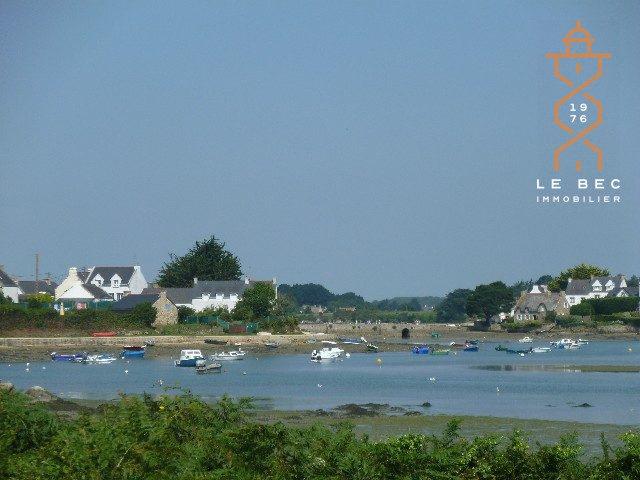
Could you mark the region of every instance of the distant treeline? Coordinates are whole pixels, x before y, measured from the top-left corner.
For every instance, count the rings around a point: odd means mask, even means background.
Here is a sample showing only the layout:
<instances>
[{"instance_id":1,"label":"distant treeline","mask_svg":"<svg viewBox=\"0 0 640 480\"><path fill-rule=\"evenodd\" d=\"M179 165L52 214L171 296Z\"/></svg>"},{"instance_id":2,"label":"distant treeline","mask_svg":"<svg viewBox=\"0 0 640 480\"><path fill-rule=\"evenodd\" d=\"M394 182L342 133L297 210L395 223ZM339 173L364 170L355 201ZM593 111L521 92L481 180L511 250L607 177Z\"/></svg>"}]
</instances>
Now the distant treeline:
<instances>
[{"instance_id":1,"label":"distant treeline","mask_svg":"<svg viewBox=\"0 0 640 480\"><path fill-rule=\"evenodd\" d=\"M424 310L431 310L442 301L442 297L429 296L419 297L399 297L369 302L359 295L353 292L349 292L341 294L334 294L325 287L318 284L309 283L291 285L283 284L278 287L278 291L291 297L299 308L304 305L325 307L331 310L347 307L354 307L361 310L404 311L418 312Z\"/></svg>"}]
</instances>

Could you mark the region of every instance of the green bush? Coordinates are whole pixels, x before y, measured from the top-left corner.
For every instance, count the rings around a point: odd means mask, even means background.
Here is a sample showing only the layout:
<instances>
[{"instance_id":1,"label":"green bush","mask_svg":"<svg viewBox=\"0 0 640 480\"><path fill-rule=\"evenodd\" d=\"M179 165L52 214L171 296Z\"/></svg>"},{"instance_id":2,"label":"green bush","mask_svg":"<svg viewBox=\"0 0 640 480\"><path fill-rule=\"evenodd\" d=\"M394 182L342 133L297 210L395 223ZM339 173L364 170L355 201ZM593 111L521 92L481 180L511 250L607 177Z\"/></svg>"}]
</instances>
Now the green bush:
<instances>
[{"instance_id":1,"label":"green bush","mask_svg":"<svg viewBox=\"0 0 640 480\"><path fill-rule=\"evenodd\" d=\"M572 315L563 315L561 316L557 316L555 322L557 326L564 327L573 327L578 326L584 324L583 320L580 316Z\"/></svg>"},{"instance_id":2,"label":"green bush","mask_svg":"<svg viewBox=\"0 0 640 480\"><path fill-rule=\"evenodd\" d=\"M506 322L502 324L507 331L511 333L524 333L533 331L538 329L542 327L543 322L538 320L523 322L506 323Z\"/></svg>"},{"instance_id":3,"label":"green bush","mask_svg":"<svg viewBox=\"0 0 640 480\"><path fill-rule=\"evenodd\" d=\"M578 307L585 303L591 305L593 313L597 315L605 315L626 312L630 312L637 311L639 303L640 297L631 296L633 297L600 298L595 298L583 300L577 307Z\"/></svg>"},{"instance_id":4,"label":"green bush","mask_svg":"<svg viewBox=\"0 0 640 480\"><path fill-rule=\"evenodd\" d=\"M580 316L588 316L593 314L594 312L593 306L590 302L586 301L582 301L580 304L574 305L570 307L570 314Z\"/></svg>"}]
</instances>

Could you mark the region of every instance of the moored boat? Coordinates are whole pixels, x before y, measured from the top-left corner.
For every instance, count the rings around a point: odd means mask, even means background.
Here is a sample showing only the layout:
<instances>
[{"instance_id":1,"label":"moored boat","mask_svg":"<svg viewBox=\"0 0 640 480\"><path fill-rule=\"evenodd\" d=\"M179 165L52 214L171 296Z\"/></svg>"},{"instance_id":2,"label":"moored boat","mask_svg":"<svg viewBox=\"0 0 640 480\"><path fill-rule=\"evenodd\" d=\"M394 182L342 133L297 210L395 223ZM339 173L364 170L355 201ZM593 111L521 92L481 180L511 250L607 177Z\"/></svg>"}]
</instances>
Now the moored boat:
<instances>
[{"instance_id":1,"label":"moored boat","mask_svg":"<svg viewBox=\"0 0 640 480\"><path fill-rule=\"evenodd\" d=\"M200 350L196 349L189 349L185 350L181 350L180 359L174 361L175 366L180 367L196 367L198 361L204 362L205 359Z\"/></svg>"},{"instance_id":2,"label":"moored boat","mask_svg":"<svg viewBox=\"0 0 640 480\"><path fill-rule=\"evenodd\" d=\"M379 348L375 345L371 343L368 343L366 347L366 351L369 352L378 352Z\"/></svg>"},{"instance_id":3,"label":"moored boat","mask_svg":"<svg viewBox=\"0 0 640 480\"><path fill-rule=\"evenodd\" d=\"M586 340L578 338L580 339L577 340L577 344L580 345L587 345L590 343Z\"/></svg>"},{"instance_id":4,"label":"moored boat","mask_svg":"<svg viewBox=\"0 0 640 480\"><path fill-rule=\"evenodd\" d=\"M450 350L448 349L431 349L430 351L430 355L449 355Z\"/></svg>"},{"instance_id":5,"label":"moored boat","mask_svg":"<svg viewBox=\"0 0 640 480\"><path fill-rule=\"evenodd\" d=\"M280 346L278 342L266 342L265 341L264 346L270 349L275 349L279 347Z\"/></svg>"},{"instance_id":6,"label":"moored boat","mask_svg":"<svg viewBox=\"0 0 640 480\"><path fill-rule=\"evenodd\" d=\"M143 350L145 349L145 345L124 345L123 348L126 351L138 351Z\"/></svg>"},{"instance_id":7,"label":"moored boat","mask_svg":"<svg viewBox=\"0 0 640 480\"><path fill-rule=\"evenodd\" d=\"M421 354L429 354L430 352L430 348L427 346L417 346L412 348L412 353L420 355Z\"/></svg>"},{"instance_id":8,"label":"moored boat","mask_svg":"<svg viewBox=\"0 0 640 480\"><path fill-rule=\"evenodd\" d=\"M218 363L211 363L207 364L205 360L197 360L195 367L196 373L202 374L207 373L212 373L221 372L222 364Z\"/></svg>"},{"instance_id":9,"label":"moored boat","mask_svg":"<svg viewBox=\"0 0 640 480\"><path fill-rule=\"evenodd\" d=\"M554 342L550 342L551 346L557 348L562 349L566 347L568 345L574 344L574 340L573 340L569 338L564 338L562 339Z\"/></svg>"},{"instance_id":10,"label":"moored boat","mask_svg":"<svg viewBox=\"0 0 640 480\"><path fill-rule=\"evenodd\" d=\"M535 347L530 351L533 353L547 353L551 351L551 348L549 347Z\"/></svg>"},{"instance_id":11,"label":"moored boat","mask_svg":"<svg viewBox=\"0 0 640 480\"><path fill-rule=\"evenodd\" d=\"M85 352L73 354L60 354L56 352L53 352L50 354L52 361L59 361L74 362L79 363L83 361L87 357L87 353Z\"/></svg>"},{"instance_id":12,"label":"moored boat","mask_svg":"<svg viewBox=\"0 0 640 480\"><path fill-rule=\"evenodd\" d=\"M328 361L335 360L342 356L345 351L337 347L323 347L325 348L313 350L311 353L311 361L315 362Z\"/></svg>"},{"instance_id":13,"label":"moored boat","mask_svg":"<svg viewBox=\"0 0 640 480\"><path fill-rule=\"evenodd\" d=\"M519 343L532 343L533 341L533 339L531 337L527 336L524 337L518 340Z\"/></svg>"},{"instance_id":14,"label":"moored boat","mask_svg":"<svg viewBox=\"0 0 640 480\"><path fill-rule=\"evenodd\" d=\"M83 363L102 364L109 364L116 361L116 357L109 353L104 354L88 355L84 358Z\"/></svg>"},{"instance_id":15,"label":"moored boat","mask_svg":"<svg viewBox=\"0 0 640 480\"><path fill-rule=\"evenodd\" d=\"M123 350L120 355L120 357L124 358L125 357L140 358L144 357L145 353L144 349L140 350Z\"/></svg>"},{"instance_id":16,"label":"moored boat","mask_svg":"<svg viewBox=\"0 0 640 480\"><path fill-rule=\"evenodd\" d=\"M366 341L363 337L357 338L356 338L337 337L337 341L344 344L359 344L366 343Z\"/></svg>"},{"instance_id":17,"label":"moored boat","mask_svg":"<svg viewBox=\"0 0 640 480\"><path fill-rule=\"evenodd\" d=\"M247 353L239 348L235 351L223 352L217 353L210 356L211 360L225 361L238 360L242 360Z\"/></svg>"},{"instance_id":18,"label":"moored boat","mask_svg":"<svg viewBox=\"0 0 640 480\"><path fill-rule=\"evenodd\" d=\"M117 336L117 332L113 331L103 331L99 332L93 332L92 335L94 337L110 337Z\"/></svg>"},{"instance_id":19,"label":"moored boat","mask_svg":"<svg viewBox=\"0 0 640 480\"><path fill-rule=\"evenodd\" d=\"M480 348L476 345L472 345L468 344L463 348L463 351L468 352L477 352L479 349Z\"/></svg>"}]
</instances>

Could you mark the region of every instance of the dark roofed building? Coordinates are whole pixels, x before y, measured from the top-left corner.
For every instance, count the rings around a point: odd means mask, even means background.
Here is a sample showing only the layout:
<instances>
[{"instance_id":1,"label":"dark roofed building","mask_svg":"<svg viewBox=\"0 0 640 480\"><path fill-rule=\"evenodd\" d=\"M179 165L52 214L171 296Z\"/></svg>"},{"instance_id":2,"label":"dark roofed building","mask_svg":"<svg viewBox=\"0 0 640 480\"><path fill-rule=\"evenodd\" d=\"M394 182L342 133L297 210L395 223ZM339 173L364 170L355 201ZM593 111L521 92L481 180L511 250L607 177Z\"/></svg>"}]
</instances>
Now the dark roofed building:
<instances>
[{"instance_id":1,"label":"dark roofed building","mask_svg":"<svg viewBox=\"0 0 640 480\"><path fill-rule=\"evenodd\" d=\"M152 326L156 327L166 325L176 324L178 319L178 311L176 305L168 297L165 291L155 293L131 294L114 303L112 307L112 311L123 312L128 312L132 310L138 305L149 303L156 308L156 318Z\"/></svg>"},{"instance_id":2,"label":"dark roofed building","mask_svg":"<svg viewBox=\"0 0 640 480\"><path fill-rule=\"evenodd\" d=\"M513 309L512 314L514 320L519 321L539 320L544 318L548 312L552 311L559 315L566 315L569 311L569 304L564 292L550 292L543 286L534 285L530 292L523 293L517 301Z\"/></svg>"},{"instance_id":3,"label":"dark roofed building","mask_svg":"<svg viewBox=\"0 0 640 480\"><path fill-rule=\"evenodd\" d=\"M603 276L593 277L589 279L575 279L569 278L565 292L570 305L579 305L583 299L596 298L607 298L631 296L638 296L638 288L628 286L624 275L619 274L614 276Z\"/></svg>"},{"instance_id":4,"label":"dark roofed building","mask_svg":"<svg viewBox=\"0 0 640 480\"><path fill-rule=\"evenodd\" d=\"M57 283L49 279L38 280L38 282L31 280L18 281L18 285L21 292L21 296L30 295L36 293L49 294L47 295L55 296L55 288L58 286Z\"/></svg>"},{"instance_id":5,"label":"dark roofed building","mask_svg":"<svg viewBox=\"0 0 640 480\"><path fill-rule=\"evenodd\" d=\"M156 302L161 295L158 293L154 293L152 294L132 294L127 296L116 302L111 306L111 310L116 311L130 311L136 306L144 303L148 303L152 304Z\"/></svg>"},{"instance_id":6,"label":"dark roofed building","mask_svg":"<svg viewBox=\"0 0 640 480\"><path fill-rule=\"evenodd\" d=\"M5 272L0 267L0 290L5 298L7 298L16 303L19 301L19 288L16 282Z\"/></svg>"}]
</instances>

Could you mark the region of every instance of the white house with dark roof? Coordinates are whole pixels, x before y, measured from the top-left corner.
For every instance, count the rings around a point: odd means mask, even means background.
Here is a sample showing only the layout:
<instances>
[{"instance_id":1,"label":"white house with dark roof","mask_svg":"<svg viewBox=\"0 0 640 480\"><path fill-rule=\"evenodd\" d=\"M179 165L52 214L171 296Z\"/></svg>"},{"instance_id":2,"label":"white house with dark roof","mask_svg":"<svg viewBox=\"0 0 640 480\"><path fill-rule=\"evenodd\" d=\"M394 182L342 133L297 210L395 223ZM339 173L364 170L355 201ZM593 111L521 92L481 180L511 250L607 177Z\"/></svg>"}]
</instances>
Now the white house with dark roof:
<instances>
[{"instance_id":1,"label":"white house with dark roof","mask_svg":"<svg viewBox=\"0 0 640 480\"><path fill-rule=\"evenodd\" d=\"M119 300L129 294L139 294L149 286L139 266L109 267L97 266L92 268L87 271L80 271L75 267L70 267L68 275L55 290L56 295L56 299L66 297L65 292L78 285L92 285L102 290L108 294L112 300Z\"/></svg>"},{"instance_id":2,"label":"white house with dark roof","mask_svg":"<svg viewBox=\"0 0 640 480\"><path fill-rule=\"evenodd\" d=\"M113 297L102 289L94 285L90 284L77 283L57 297L55 301L71 301L83 303L87 303L96 301L112 301Z\"/></svg>"},{"instance_id":3,"label":"white house with dark roof","mask_svg":"<svg viewBox=\"0 0 640 480\"><path fill-rule=\"evenodd\" d=\"M198 312L208 309L224 308L231 312L240 300L245 290L257 283L267 283L271 284L277 293L277 284L276 279L265 281L252 281L247 278L243 280L221 281L200 281L194 277L193 287L183 288L148 288L142 293L157 293L161 291L166 292L167 298L173 302L176 306L183 306L188 307Z\"/></svg>"},{"instance_id":4,"label":"white house with dark roof","mask_svg":"<svg viewBox=\"0 0 640 480\"><path fill-rule=\"evenodd\" d=\"M5 298L9 298L15 303L19 302L19 298L20 290L18 284L5 272L0 268L0 290Z\"/></svg>"},{"instance_id":5,"label":"white house with dark roof","mask_svg":"<svg viewBox=\"0 0 640 480\"><path fill-rule=\"evenodd\" d=\"M575 279L569 278L565 293L571 306L580 304L583 299L596 298L608 298L634 296L638 296L638 287L629 287L626 282L625 276L621 274L614 276L605 276L593 277L590 279Z\"/></svg>"}]
</instances>

